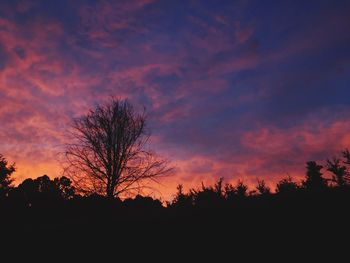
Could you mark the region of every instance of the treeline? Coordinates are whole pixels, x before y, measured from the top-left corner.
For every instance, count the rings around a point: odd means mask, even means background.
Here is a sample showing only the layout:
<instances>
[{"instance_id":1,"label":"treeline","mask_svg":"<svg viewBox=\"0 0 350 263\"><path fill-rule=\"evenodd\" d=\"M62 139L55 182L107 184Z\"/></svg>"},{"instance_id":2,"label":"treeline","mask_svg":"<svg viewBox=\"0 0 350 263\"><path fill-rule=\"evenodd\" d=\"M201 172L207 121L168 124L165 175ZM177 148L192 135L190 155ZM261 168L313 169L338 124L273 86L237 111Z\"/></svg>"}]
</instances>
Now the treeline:
<instances>
[{"instance_id":1,"label":"treeline","mask_svg":"<svg viewBox=\"0 0 350 263\"><path fill-rule=\"evenodd\" d=\"M299 182L290 177L280 180L276 185L276 189L270 189L263 180L259 180L254 190L241 181L234 184L225 183L221 178L213 185L185 191L180 184L173 199L165 204L154 198L138 195L132 198L110 198L96 194L81 194L68 177L62 177L51 179L46 175L33 179L26 179L17 186L13 186L12 176L16 166L9 164L2 155L0 161L1 172L0 223L2 227L2 235L7 241L10 237L15 242L21 239L26 241L26 246L36 239L49 243L54 242L65 248L89 245L94 247L102 241L113 240L108 246L137 250L139 248L157 252L173 241L173 246L168 249L173 253L192 251L193 247L214 246L229 246L236 249L248 247L271 249L271 238L275 247L280 246L286 249L285 254L291 249L284 244L293 244L291 240L297 240L299 247L307 248L327 244L327 249L333 246L335 250L348 243L341 243L349 237L348 224L350 217L350 184L349 175L350 153L346 149L340 159L335 158L326 161L324 166L312 161L306 164L305 178Z\"/></svg>"},{"instance_id":2,"label":"treeline","mask_svg":"<svg viewBox=\"0 0 350 263\"><path fill-rule=\"evenodd\" d=\"M159 200L139 195L135 197L122 200L118 198L109 198L96 194L84 195L77 191L70 179L64 176L51 179L46 175L33 179L26 179L17 186L13 186L13 174L16 169L15 164L9 164L5 157L0 154L0 202L2 211L29 211L44 212L53 211L57 213L63 209L71 209L69 213L75 213L100 210L104 213L118 213L122 210L132 214L141 211L149 213L165 210L180 212L202 209L213 209L232 208L232 206L248 208L252 206L258 206L284 204L293 202L305 203L314 197L318 200L342 198L341 203L345 201L344 195L350 195L350 152L346 149L341 153L341 157L328 159L323 166L314 161L307 162L305 178L299 183L289 176L279 181L274 189L270 189L264 180L258 180L255 189L250 189L244 182L239 180L236 184L225 183L221 177L213 186L203 186L198 189L191 189L185 193L183 186L179 185L174 199L164 204ZM329 175L324 175L325 170Z\"/></svg>"}]
</instances>

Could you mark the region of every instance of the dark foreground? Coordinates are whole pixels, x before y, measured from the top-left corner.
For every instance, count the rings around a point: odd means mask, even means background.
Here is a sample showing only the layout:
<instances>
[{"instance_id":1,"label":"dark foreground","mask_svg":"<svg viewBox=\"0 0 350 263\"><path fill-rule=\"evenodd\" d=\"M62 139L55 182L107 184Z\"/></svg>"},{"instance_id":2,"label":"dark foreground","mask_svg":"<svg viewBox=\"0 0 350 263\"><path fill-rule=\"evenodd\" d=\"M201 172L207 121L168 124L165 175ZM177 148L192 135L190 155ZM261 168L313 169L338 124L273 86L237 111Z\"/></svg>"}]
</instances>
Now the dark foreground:
<instances>
[{"instance_id":1,"label":"dark foreground","mask_svg":"<svg viewBox=\"0 0 350 263\"><path fill-rule=\"evenodd\" d=\"M141 257L150 259L160 257L165 261L175 258L184 259L188 254L196 257L217 256L217 260L222 257L234 259L240 257L246 258L257 257L264 261L283 255L282 262L288 258L298 260L306 257L327 256L335 260L338 256L349 260L349 234L350 224L349 205L350 195L349 191L333 191L326 193L306 193L295 195L278 196L270 195L260 199L249 198L233 202L214 203L193 207L171 207L165 208L147 199L127 204L102 199L96 200L77 200L54 204L45 202L31 207L17 207L3 204L1 221L2 229L2 241L16 251L27 251L28 255L36 256L48 252L56 257L71 254L80 257L122 257L136 258Z\"/></svg>"}]
</instances>

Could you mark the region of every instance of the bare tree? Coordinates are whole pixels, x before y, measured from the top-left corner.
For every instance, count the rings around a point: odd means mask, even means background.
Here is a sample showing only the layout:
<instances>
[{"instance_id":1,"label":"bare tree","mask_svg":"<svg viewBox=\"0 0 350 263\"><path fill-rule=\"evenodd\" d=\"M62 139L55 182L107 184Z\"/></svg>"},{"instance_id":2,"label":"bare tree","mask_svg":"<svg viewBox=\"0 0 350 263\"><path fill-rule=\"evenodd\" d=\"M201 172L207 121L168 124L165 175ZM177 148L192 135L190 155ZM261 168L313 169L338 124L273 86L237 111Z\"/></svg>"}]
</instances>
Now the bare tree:
<instances>
[{"instance_id":1,"label":"bare tree","mask_svg":"<svg viewBox=\"0 0 350 263\"><path fill-rule=\"evenodd\" d=\"M98 105L95 109L90 110L88 114L74 120L71 133L73 141L66 145L65 157L65 173L74 183L79 190L86 194L93 193L102 194L108 197L115 197L130 191L142 189L142 183L147 179L155 180L159 176L163 175L172 169L167 167L168 162L160 158L152 152L146 149L146 144L149 137L145 129L146 119L145 110L141 113L137 113L128 101L113 98L104 105Z\"/></svg>"}]
</instances>

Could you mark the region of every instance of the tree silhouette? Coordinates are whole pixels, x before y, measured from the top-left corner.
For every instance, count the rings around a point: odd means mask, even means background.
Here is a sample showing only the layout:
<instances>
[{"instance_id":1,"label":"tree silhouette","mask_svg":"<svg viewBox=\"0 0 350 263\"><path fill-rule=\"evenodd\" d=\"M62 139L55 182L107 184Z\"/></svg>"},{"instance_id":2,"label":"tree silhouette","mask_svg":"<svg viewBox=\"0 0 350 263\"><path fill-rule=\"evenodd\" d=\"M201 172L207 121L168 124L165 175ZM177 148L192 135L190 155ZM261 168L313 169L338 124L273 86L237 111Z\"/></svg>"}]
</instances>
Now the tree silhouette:
<instances>
[{"instance_id":1,"label":"tree silhouette","mask_svg":"<svg viewBox=\"0 0 350 263\"><path fill-rule=\"evenodd\" d=\"M139 190L142 188L142 181L149 179L153 180L157 177L162 175L170 171L165 160L159 158L152 152L146 149L146 144L149 137L145 130L146 122L146 117L145 112L138 114L128 101L112 98L109 102L103 105L99 105L86 115L74 120L72 131L73 142L67 145L65 154L67 163L66 161L65 171L68 177L71 178L78 189L85 193L92 193L103 194L111 198L128 191Z\"/></svg>"},{"instance_id":2,"label":"tree silhouette","mask_svg":"<svg viewBox=\"0 0 350 263\"><path fill-rule=\"evenodd\" d=\"M248 186L244 184L241 180L237 180L239 181L234 185L230 184L226 184L225 187L224 194L227 200L232 200L236 198L243 198L247 196L247 194Z\"/></svg>"},{"instance_id":3,"label":"tree silhouette","mask_svg":"<svg viewBox=\"0 0 350 263\"><path fill-rule=\"evenodd\" d=\"M219 204L223 201L224 196L223 195L222 186L223 178L220 178L215 184L214 186L205 186L203 182L202 181L202 186L200 190L192 189L190 191L190 195L191 193L193 199L194 205L201 207L212 207Z\"/></svg>"},{"instance_id":4,"label":"tree silhouette","mask_svg":"<svg viewBox=\"0 0 350 263\"><path fill-rule=\"evenodd\" d=\"M322 177L321 169L323 169L323 165L319 165L314 161L310 161L305 164L307 164L306 168L307 170L306 174L306 178L302 183L305 188L309 190L319 190L324 189L327 187L327 183L326 179Z\"/></svg>"},{"instance_id":5,"label":"tree silhouette","mask_svg":"<svg viewBox=\"0 0 350 263\"><path fill-rule=\"evenodd\" d=\"M184 193L182 184L179 184L177 187L177 191L173 200L168 204L173 207L184 208L190 208L193 204L193 195Z\"/></svg>"},{"instance_id":6,"label":"tree silhouette","mask_svg":"<svg viewBox=\"0 0 350 263\"><path fill-rule=\"evenodd\" d=\"M15 172L16 168L15 169L15 164L9 164L8 162L3 155L0 154L0 197L8 194L8 192L12 186L13 178L11 178L11 175Z\"/></svg>"},{"instance_id":7,"label":"tree silhouette","mask_svg":"<svg viewBox=\"0 0 350 263\"><path fill-rule=\"evenodd\" d=\"M276 186L276 192L282 194L288 194L295 193L299 188L299 187L298 183L294 182L291 176L286 177L288 178L284 178L279 181Z\"/></svg>"},{"instance_id":8,"label":"tree silhouette","mask_svg":"<svg viewBox=\"0 0 350 263\"><path fill-rule=\"evenodd\" d=\"M258 185L256 187L257 190L260 195L267 195L271 194L271 190L270 189L266 184L264 180L259 180L258 178Z\"/></svg>"},{"instance_id":9,"label":"tree silhouette","mask_svg":"<svg viewBox=\"0 0 350 263\"><path fill-rule=\"evenodd\" d=\"M147 213L154 212L156 212L163 208L161 202L157 199L153 199L152 197L137 195L136 194L135 198L128 198L124 200L124 206L131 209L134 209L134 212L147 211Z\"/></svg>"},{"instance_id":10,"label":"tree silhouette","mask_svg":"<svg viewBox=\"0 0 350 263\"><path fill-rule=\"evenodd\" d=\"M25 202L29 205L31 205L34 199L35 200L36 199L38 192L38 188L37 190L36 184L34 180L30 178L27 178L20 184L18 186L15 190L13 194L25 200Z\"/></svg>"},{"instance_id":11,"label":"tree silhouette","mask_svg":"<svg viewBox=\"0 0 350 263\"><path fill-rule=\"evenodd\" d=\"M226 183L224 189L224 195L226 199L227 200L231 200L235 198L236 196L236 189L232 184L228 183Z\"/></svg>"},{"instance_id":12,"label":"tree silhouette","mask_svg":"<svg viewBox=\"0 0 350 263\"><path fill-rule=\"evenodd\" d=\"M54 178L54 183L59 190L60 191L60 195L65 199L70 199L74 197L76 195L74 186L72 186L72 181L68 178L64 176L60 177Z\"/></svg>"},{"instance_id":13,"label":"tree silhouette","mask_svg":"<svg viewBox=\"0 0 350 263\"><path fill-rule=\"evenodd\" d=\"M235 188L236 193L237 197L238 197L242 198L247 196L247 194L248 186L243 183L244 182L240 180L239 179Z\"/></svg>"},{"instance_id":14,"label":"tree silhouette","mask_svg":"<svg viewBox=\"0 0 350 263\"><path fill-rule=\"evenodd\" d=\"M350 165L350 153L349 149L344 149L346 150L342 151L342 154L345 159L344 163L348 165Z\"/></svg>"},{"instance_id":15,"label":"tree silhouette","mask_svg":"<svg viewBox=\"0 0 350 263\"><path fill-rule=\"evenodd\" d=\"M67 177L55 178L52 181L46 174L35 179L30 178L26 179L15 189L14 194L15 195L24 199L27 204L32 204L37 202L41 202L51 200L57 201L70 199L75 196L74 188L71 184L72 182Z\"/></svg>"},{"instance_id":16,"label":"tree silhouette","mask_svg":"<svg viewBox=\"0 0 350 263\"><path fill-rule=\"evenodd\" d=\"M349 183L349 173L347 167L341 164L341 160L339 158L333 157L332 159L328 159L327 162L327 170L331 172L333 174L332 176L332 180L337 186L342 187L343 187Z\"/></svg>"}]
</instances>

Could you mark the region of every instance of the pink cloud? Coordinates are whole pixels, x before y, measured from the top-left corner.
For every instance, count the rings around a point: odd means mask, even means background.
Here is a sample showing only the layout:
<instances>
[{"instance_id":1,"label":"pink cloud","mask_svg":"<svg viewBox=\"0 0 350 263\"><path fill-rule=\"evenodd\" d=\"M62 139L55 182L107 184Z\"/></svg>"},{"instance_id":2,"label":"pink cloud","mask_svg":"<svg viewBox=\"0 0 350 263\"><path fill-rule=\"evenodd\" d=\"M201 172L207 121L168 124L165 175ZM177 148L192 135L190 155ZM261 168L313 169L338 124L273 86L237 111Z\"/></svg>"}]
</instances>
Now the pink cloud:
<instances>
[{"instance_id":1,"label":"pink cloud","mask_svg":"<svg viewBox=\"0 0 350 263\"><path fill-rule=\"evenodd\" d=\"M330 125L316 119L312 123L294 127L287 129L283 129L275 127L263 127L258 130L246 133L242 136L241 141L243 145L249 152L249 154L254 155L259 157L260 161L251 167L253 171L260 171L262 175L267 175L272 172L280 170L280 172L289 173L299 178L304 176L304 165L306 161L313 160L323 162L334 155L339 155L340 151L349 146L350 138L347 132L350 128L350 122L346 120L335 120ZM269 175L273 181L275 176L274 176Z\"/></svg>"},{"instance_id":2,"label":"pink cloud","mask_svg":"<svg viewBox=\"0 0 350 263\"><path fill-rule=\"evenodd\" d=\"M257 179L264 179L273 190L277 181L289 175L293 176L295 179L300 180L305 176L305 163L310 160L314 160L324 164L326 159L336 155L340 155L340 151L350 146L350 136L347 131L350 129L350 121L346 120L334 120L329 124L316 119L314 121L286 129L270 126L262 126L258 129L253 131L245 132L240 136L241 144L241 150L234 153L227 152L224 150L220 151L223 156L196 154L176 153L176 156L184 155L186 158L174 160L173 163L176 167L176 172L172 177L175 182L183 184L188 188L195 188L200 187L202 181L205 185L212 184L221 177L224 177L226 182L234 183L241 179L253 190L257 183ZM164 191L167 195L171 197L174 187ZM172 149L165 154L171 156ZM330 176L326 171L325 176ZM192 145L196 145L195 140ZM179 149L174 149L175 153Z\"/></svg>"},{"instance_id":3,"label":"pink cloud","mask_svg":"<svg viewBox=\"0 0 350 263\"><path fill-rule=\"evenodd\" d=\"M240 22L236 22L235 24L236 28L235 32L235 36L239 44L243 44L244 43L251 38L254 32L254 28L252 26L242 27Z\"/></svg>"}]
</instances>

